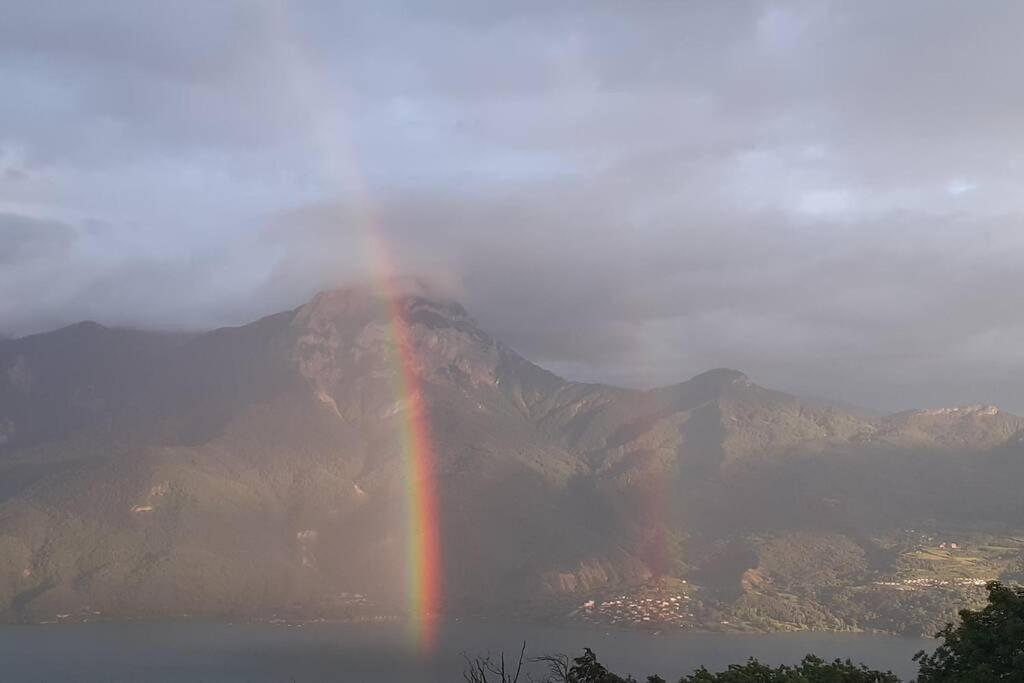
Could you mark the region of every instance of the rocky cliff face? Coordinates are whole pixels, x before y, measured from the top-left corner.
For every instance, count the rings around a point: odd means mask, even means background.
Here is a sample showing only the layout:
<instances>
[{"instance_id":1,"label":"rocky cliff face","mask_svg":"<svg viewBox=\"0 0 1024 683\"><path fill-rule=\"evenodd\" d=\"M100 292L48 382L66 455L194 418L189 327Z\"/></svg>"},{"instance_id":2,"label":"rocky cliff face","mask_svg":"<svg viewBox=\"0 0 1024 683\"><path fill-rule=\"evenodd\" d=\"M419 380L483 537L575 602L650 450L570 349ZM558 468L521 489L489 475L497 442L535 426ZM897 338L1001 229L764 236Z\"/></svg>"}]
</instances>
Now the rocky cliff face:
<instances>
[{"instance_id":1,"label":"rocky cliff face","mask_svg":"<svg viewBox=\"0 0 1024 683\"><path fill-rule=\"evenodd\" d=\"M43 335L0 342L0 610L7 619L31 620L84 610L123 615L269 612L289 605L350 607L361 599L394 608L404 602L406 562L401 426L409 411L422 411L431 426L439 486L446 608L484 608L546 593L577 593L697 572L716 541L764 529L857 534L884 524L905 525L924 515L966 522L1024 523L1024 513L1006 482L1020 476L1022 420L990 408L922 411L872 420L759 387L737 371L715 370L680 384L645 392L569 382L535 366L486 335L459 304L411 293L390 304L365 288L321 293L306 305L241 327L194 335L160 335L82 324ZM396 316L420 392L396 395ZM992 491L983 505L943 505L938 498L962 481ZM762 580L756 572L743 579L752 586ZM908 480L916 482L910 494L899 493Z\"/></svg>"}]
</instances>

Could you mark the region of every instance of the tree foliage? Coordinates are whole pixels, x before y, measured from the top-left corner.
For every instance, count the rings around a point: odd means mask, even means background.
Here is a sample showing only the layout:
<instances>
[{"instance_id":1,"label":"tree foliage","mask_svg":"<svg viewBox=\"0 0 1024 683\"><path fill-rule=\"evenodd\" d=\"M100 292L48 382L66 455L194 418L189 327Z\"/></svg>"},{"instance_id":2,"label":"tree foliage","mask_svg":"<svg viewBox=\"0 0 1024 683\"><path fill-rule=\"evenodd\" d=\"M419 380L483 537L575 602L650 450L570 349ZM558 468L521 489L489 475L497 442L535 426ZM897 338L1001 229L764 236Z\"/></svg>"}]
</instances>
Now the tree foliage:
<instances>
[{"instance_id":1,"label":"tree foliage","mask_svg":"<svg viewBox=\"0 0 1024 683\"><path fill-rule=\"evenodd\" d=\"M571 663L566 656L548 656L542 657L537 660L546 664L550 675L543 683L637 683L632 677L623 678L609 671L605 666L600 663L592 649L588 647L581 656L574 658Z\"/></svg>"},{"instance_id":2,"label":"tree foliage","mask_svg":"<svg viewBox=\"0 0 1024 683\"><path fill-rule=\"evenodd\" d=\"M1024 681L1024 587L1007 587L998 582L987 583L988 603L982 610L960 610L960 625L949 624L936 636L945 640L931 655L922 652L914 657L919 663L918 683L987 683L995 681Z\"/></svg>"},{"instance_id":3,"label":"tree foliage","mask_svg":"<svg viewBox=\"0 0 1024 683\"><path fill-rule=\"evenodd\" d=\"M730 665L726 671L713 673L702 667L693 674L680 679L680 683L899 683L899 678L891 672L883 672L872 670L861 664L854 664L851 660L827 662L813 655L808 655L796 666L786 666L770 667L752 658L742 665Z\"/></svg>"}]
</instances>

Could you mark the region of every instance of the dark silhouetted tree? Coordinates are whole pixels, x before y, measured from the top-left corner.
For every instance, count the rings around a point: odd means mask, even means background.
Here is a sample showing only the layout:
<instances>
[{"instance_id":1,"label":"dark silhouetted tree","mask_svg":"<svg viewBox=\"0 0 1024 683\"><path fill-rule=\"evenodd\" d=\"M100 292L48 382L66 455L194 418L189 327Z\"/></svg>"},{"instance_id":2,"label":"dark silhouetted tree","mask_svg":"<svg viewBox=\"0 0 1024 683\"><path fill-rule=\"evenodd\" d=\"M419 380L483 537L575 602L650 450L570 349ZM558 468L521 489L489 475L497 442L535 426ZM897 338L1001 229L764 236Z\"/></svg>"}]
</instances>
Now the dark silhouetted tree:
<instances>
[{"instance_id":1,"label":"dark silhouetted tree","mask_svg":"<svg viewBox=\"0 0 1024 683\"><path fill-rule=\"evenodd\" d=\"M987 584L988 604L980 610L960 610L961 623L956 626L949 624L936 636L945 640L931 655L921 652L914 657L919 663L918 683L986 683L1002 681L1024 682L1024 587L1007 587L995 581Z\"/></svg>"},{"instance_id":2,"label":"dark silhouetted tree","mask_svg":"<svg viewBox=\"0 0 1024 683\"><path fill-rule=\"evenodd\" d=\"M594 652L589 648L585 648L583 655L574 659L573 665L568 672L567 683L636 683L630 678L622 678L608 671L603 665L599 663Z\"/></svg>"},{"instance_id":3,"label":"dark silhouetted tree","mask_svg":"<svg viewBox=\"0 0 1024 683\"><path fill-rule=\"evenodd\" d=\"M519 683L524 661L526 645L524 641L517 661L514 666L506 666L504 652L496 661L489 655L472 659L465 655L467 666L464 671L463 676L466 683Z\"/></svg>"},{"instance_id":4,"label":"dark silhouetted tree","mask_svg":"<svg viewBox=\"0 0 1024 683\"><path fill-rule=\"evenodd\" d=\"M848 660L838 660L827 662L812 655L807 655L798 666L781 666L773 668L752 658L742 665L731 665L724 672L712 673L702 667L692 674L681 679L679 683L900 683L899 678L891 672L882 672L870 669L863 665L855 664Z\"/></svg>"}]
</instances>

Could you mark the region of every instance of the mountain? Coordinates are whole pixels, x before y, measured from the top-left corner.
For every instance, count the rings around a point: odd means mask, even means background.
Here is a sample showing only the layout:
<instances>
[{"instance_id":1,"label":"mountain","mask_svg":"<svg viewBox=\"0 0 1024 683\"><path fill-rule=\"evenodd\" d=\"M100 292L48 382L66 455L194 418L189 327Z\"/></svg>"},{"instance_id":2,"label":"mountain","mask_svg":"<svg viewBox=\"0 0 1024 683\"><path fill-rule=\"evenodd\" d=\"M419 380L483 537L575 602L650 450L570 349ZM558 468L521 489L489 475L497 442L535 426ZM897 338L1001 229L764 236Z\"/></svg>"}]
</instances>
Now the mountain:
<instances>
[{"instance_id":1,"label":"mountain","mask_svg":"<svg viewBox=\"0 0 1024 683\"><path fill-rule=\"evenodd\" d=\"M444 610L454 613L522 612L618 623L699 628L871 628L910 632L926 630L973 596L978 582L1024 569L1024 419L984 406L910 412L875 418L760 387L738 370L716 369L679 384L646 391L567 381L527 361L481 330L460 304L412 292L388 303L367 287L322 292L306 305L243 326L198 334L158 334L83 323L35 336L0 341L0 612L7 621L192 615L262 617L277 613L353 617L402 612L407 590L405 483L401 435L411 414L421 414L430 426L439 494ZM419 392L398 395L397 337ZM956 537L958 555L942 539Z\"/></svg>"}]
</instances>

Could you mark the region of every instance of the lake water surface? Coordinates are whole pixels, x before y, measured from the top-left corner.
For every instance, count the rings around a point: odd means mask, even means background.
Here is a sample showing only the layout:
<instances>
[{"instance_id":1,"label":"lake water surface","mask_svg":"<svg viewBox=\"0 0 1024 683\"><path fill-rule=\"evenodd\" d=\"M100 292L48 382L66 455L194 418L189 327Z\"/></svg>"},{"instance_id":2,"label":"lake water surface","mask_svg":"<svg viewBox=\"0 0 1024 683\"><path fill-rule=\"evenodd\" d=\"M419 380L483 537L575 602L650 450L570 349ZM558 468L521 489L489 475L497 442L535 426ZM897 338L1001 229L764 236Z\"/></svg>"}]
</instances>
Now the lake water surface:
<instances>
[{"instance_id":1,"label":"lake water surface","mask_svg":"<svg viewBox=\"0 0 1024 683\"><path fill-rule=\"evenodd\" d=\"M186 681L190 683L338 681L360 683L461 682L464 652L471 654L501 651L514 655L526 639L529 655L556 652L578 654L585 645L595 650L603 663L620 674L632 673L640 679L655 672L672 681L702 664L715 671L753 655L770 664L794 663L809 651L824 658L845 657L910 678L917 671L910 657L920 649L933 649L936 641L879 635L816 633L773 634L769 635L611 632L576 626L543 626L491 621L453 621L442 624L437 648L431 656L417 655L407 647L408 627L400 623L287 625L281 624L136 623L122 624L95 623L0 627L0 681L159 682Z\"/></svg>"}]
</instances>

